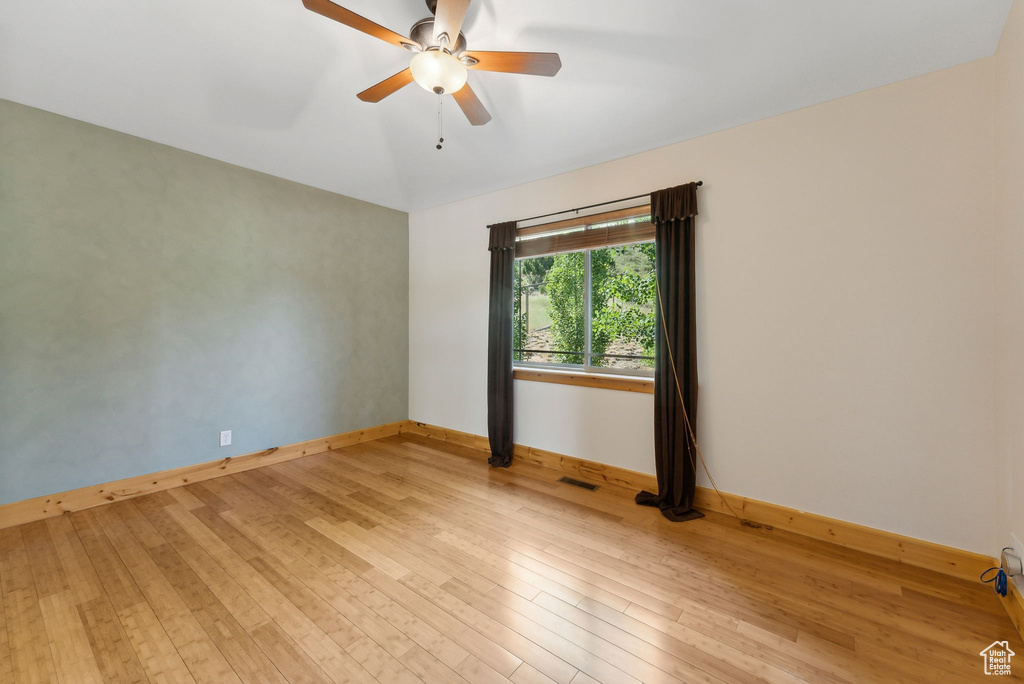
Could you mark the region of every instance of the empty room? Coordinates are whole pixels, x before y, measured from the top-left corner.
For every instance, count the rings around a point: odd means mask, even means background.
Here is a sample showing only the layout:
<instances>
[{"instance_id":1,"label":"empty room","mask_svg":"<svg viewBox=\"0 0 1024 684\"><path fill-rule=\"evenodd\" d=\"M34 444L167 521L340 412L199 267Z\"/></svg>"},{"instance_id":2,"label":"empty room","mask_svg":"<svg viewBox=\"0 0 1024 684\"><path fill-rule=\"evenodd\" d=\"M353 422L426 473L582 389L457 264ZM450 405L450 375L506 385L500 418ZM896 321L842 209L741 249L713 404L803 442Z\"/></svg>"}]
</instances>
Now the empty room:
<instances>
[{"instance_id":1,"label":"empty room","mask_svg":"<svg viewBox=\"0 0 1024 684\"><path fill-rule=\"evenodd\" d=\"M0 683L636 684L973 682L1024 677L1024 0L772 0L237 0L161 2L7 2L0 10Z\"/></svg>"}]
</instances>

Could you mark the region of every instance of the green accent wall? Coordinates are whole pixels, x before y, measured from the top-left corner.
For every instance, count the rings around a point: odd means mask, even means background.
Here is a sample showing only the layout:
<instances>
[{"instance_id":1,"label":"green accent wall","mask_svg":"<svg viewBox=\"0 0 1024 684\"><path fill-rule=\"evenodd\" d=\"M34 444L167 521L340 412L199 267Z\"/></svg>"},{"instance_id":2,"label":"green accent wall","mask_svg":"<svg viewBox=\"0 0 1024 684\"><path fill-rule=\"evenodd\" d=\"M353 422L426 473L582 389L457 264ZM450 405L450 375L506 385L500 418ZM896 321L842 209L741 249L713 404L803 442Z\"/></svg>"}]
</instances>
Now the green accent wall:
<instances>
[{"instance_id":1,"label":"green accent wall","mask_svg":"<svg viewBox=\"0 0 1024 684\"><path fill-rule=\"evenodd\" d=\"M0 504L396 421L408 418L408 215L0 99ZM219 431L233 430L233 446L218 447Z\"/></svg>"}]
</instances>

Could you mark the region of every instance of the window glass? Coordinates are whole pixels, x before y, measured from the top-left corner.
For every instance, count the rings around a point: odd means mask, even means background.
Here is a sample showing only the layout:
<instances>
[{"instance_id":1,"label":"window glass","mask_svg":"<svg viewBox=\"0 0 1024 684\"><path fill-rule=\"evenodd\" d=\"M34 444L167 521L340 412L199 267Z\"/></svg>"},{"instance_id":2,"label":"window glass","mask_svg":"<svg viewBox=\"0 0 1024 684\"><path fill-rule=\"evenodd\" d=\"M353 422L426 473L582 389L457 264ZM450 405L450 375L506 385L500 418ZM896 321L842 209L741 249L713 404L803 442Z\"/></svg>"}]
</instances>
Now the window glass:
<instances>
[{"instance_id":1,"label":"window glass","mask_svg":"<svg viewBox=\"0 0 1024 684\"><path fill-rule=\"evenodd\" d=\"M596 367L641 370L654 370L655 295L654 266L655 246L652 242L591 250L591 344L590 365Z\"/></svg>"},{"instance_id":2,"label":"window glass","mask_svg":"<svg viewBox=\"0 0 1024 684\"><path fill-rule=\"evenodd\" d=\"M518 259L515 268L514 337L514 361L519 365L585 368L589 370L651 375L654 367L655 295L655 244L648 242Z\"/></svg>"},{"instance_id":3,"label":"window glass","mask_svg":"<svg viewBox=\"0 0 1024 684\"><path fill-rule=\"evenodd\" d=\"M585 252L576 252L517 260L515 273L514 360L522 362L564 365L583 365L585 356L586 303L585 298Z\"/></svg>"}]
</instances>

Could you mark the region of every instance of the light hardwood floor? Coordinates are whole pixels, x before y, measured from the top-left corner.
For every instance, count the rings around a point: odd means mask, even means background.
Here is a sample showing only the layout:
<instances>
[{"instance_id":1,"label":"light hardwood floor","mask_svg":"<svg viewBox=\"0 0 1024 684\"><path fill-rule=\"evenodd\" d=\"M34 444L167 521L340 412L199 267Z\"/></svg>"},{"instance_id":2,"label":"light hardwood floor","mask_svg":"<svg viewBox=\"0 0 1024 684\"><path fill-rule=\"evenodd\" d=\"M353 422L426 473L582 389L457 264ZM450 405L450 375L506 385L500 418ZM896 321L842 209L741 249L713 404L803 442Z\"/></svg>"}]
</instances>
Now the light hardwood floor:
<instances>
[{"instance_id":1,"label":"light hardwood floor","mask_svg":"<svg viewBox=\"0 0 1024 684\"><path fill-rule=\"evenodd\" d=\"M418 682L614 683L709 682L963 682L983 680L980 650L995 640L1008 640L1024 664L1024 646L990 589L784 532L747 528L722 515L677 525L631 502L632 493L607 485L593 493L555 482L561 473L528 464L492 471L474 450L402 435L0 531L0 682Z\"/></svg>"}]
</instances>

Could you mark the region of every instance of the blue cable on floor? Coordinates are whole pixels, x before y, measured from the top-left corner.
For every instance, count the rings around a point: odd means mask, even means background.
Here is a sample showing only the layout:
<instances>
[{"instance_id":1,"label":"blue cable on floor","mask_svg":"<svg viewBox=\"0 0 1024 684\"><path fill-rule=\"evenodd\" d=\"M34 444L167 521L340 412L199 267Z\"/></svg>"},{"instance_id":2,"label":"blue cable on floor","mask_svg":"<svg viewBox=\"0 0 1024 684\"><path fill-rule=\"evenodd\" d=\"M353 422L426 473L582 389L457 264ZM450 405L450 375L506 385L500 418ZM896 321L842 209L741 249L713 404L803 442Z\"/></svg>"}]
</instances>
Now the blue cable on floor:
<instances>
[{"instance_id":1,"label":"blue cable on floor","mask_svg":"<svg viewBox=\"0 0 1024 684\"><path fill-rule=\"evenodd\" d=\"M992 567L982 573L980 577L981 581L985 583L993 583L996 593L1003 597L1007 596L1007 577L1004 571L999 567ZM994 571L997 573L992 577L986 580L986 575Z\"/></svg>"},{"instance_id":2,"label":"blue cable on floor","mask_svg":"<svg viewBox=\"0 0 1024 684\"><path fill-rule=\"evenodd\" d=\"M979 579L984 583L992 583L996 593L1003 597L1007 596L1007 576L1001 567L992 567L982 573ZM986 580L986 575L994 571L997 573L992 577ZM1012 547L1007 547L1003 549L1004 552L1012 549Z\"/></svg>"}]
</instances>

